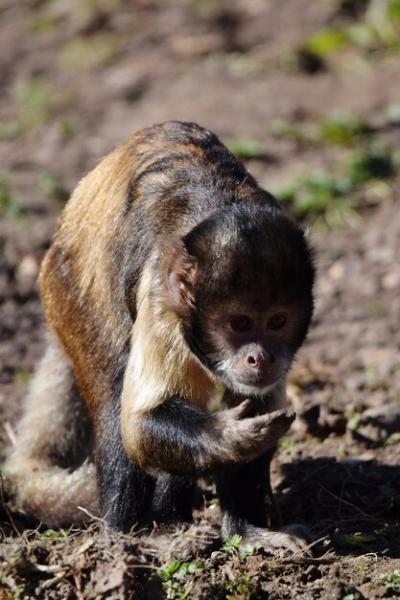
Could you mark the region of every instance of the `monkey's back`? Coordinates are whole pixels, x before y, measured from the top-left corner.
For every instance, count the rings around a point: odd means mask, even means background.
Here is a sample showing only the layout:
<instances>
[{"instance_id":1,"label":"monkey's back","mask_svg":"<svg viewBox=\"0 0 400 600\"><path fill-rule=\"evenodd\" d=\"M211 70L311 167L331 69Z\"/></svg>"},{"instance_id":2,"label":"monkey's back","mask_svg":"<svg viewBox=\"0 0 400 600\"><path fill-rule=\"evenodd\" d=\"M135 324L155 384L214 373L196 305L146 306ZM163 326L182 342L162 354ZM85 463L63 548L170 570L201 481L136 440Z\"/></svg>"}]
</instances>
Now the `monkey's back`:
<instances>
[{"instance_id":1,"label":"monkey's back","mask_svg":"<svg viewBox=\"0 0 400 600\"><path fill-rule=\"evenodd\" d=\"M120 385L128 354L130 334L135 315L135 298L137 286L143 267L158 238L173 236L180 237L215 210L237 202L257 202L275 205L271 195L260 189L244 167L211 132L191 123L169 122L142 130L125 144L106 157L81 181L68 202L50 248L44 260L40 277L40 286L46 318L59 337L74 366L76 378L81 392L95 413L98 399L108 394L113 386Z\"/></svg>"}]
</instances>

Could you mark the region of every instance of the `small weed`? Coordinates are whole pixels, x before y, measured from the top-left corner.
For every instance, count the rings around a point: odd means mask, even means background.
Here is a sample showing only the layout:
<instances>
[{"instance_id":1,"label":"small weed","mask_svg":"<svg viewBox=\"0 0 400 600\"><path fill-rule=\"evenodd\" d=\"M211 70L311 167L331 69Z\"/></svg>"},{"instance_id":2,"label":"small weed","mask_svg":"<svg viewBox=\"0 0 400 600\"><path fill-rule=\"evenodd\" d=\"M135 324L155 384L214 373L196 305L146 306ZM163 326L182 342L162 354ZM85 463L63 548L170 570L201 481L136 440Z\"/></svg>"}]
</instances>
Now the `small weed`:
<instances>
[{"instance_id":1,"label":"small weed","mask_svg":"<svg viewBox=\"0 0 400 600\"><path fill-rule=\"evenodd\" d=\"M381 144L373 144L362 150L355 152L350 158L348 167L350 180L354 186L367 182L373 179L382 179L390 177L395 174L395 166L391 149L387 145Z\"/></svg>"},{"instance_id":2,"label":"small weed","mask_svg":"<svg viewBox=\"0 0 400 600\"><path fill-rule=\"evenodd\" d=\"M48 197L55 200L59 202L65 202L69 196L69 192L63 184L59 176L54 173L50 171L46 171L40 175L39 182L39 187L41 192Z\"/></svg>"},{"instance_id":3,"label":"small weed","mask_svg":"<svg viewBox=\"0 0 400 600\"><path fill-rule=\"evenodd\" d=\"M24 211L24 207L20 201L13 192L11 184L6 177L0 176L0 216L14 217L15 218L20 217Z\"/></svg>"},{"instance_id":4,"label":"small weed","mask_svg":"<svg viewBox=\"0 0 400 600\"><path fill-rule=\"evenodd\" d=\"M229 600L235 598L239 596L247 600L251 597L255 590L255 584L250 576L243 575L238 580L230 582L226 587L227 594L225 599Z\"/></svg>"},{"instance_id":5,"label":"small weed","mask_svg":"<svg viewBox=\"0 0 400 600\"><path fill-rule=\"evenodd\" d=\"M55 530L51 529L46 529L45 531L38 536L37 540L38 542L42 542L50 540L56 540L67 539L69 536L69 531L64 529Z\"/></svg>"},{"instance_id":6,"label":"small weed","mask_svg":"<svg viewBox=\"0 0 400 600\"><path fill-rule=\"evenodd\" d=\"M229 150L239 158L239 159L246 160L261 158L265 155L265 150L260 142L254 139L247 138L228 139L225 143Z\"/></svg>"},{"instance_id":7,"label":"small weed","mask_svg":"<svg viewBox=\"0 0 400 600\"><path fill-rule=\"evenodd\" d=\"M190 577L197 571L203 569L204 565L201 561L195 560L188 562L184 562L177 560L173 560L160 569L160 575L163 582L163 586L166 592L168 599L173 600L177 599L184 600L189 596L193 583Z\"/></svg>"},{"instance_id":8,"label":"small weed","mask_svg":"<svg viewBox=\"0 0 400 600\"><path fill-rule=\"evenodd\" d=\"M333 228L345 225L356 225L359 220L358 210L360 202L360 192L363 192L364 203L375 203L387 195L387 190L376 190L378 194L369 188L372 182L380 183L384 180L394 176L398 169L399 161L395 150L386 145L375 143L351 153L342 169L343 173L339 175L321 169L315 171L308 175L281 189L275 190L275 194L280 202L289 206L298 217L313 217L316 225L322 225ZM343 140L348 136L349 130L342 129L340 133L336 130L335 136ZM359 133L364 127L360 122L357 126ZM355 131L357 125L353 125L351 130Z\"/></svg>"},{"instance_id":9,"label":"small weed","mask_svg":"<svg viewBox=\"0 0 400 600\"><path fill-rule=\"evenodd\" d=\"M400 591L400 570L396 569L392 573L385 575L380 576L380 578L385 584L385 593L394 593L392 592L399 593Z\"/></svg>"},{"instance_id":10,"label":"small weed","mask_svg":"<svg viewBox=\"0 0 400 600\"><path fill-rule=\"evenodd\" d=\"M297 52L299 68L310 71L304 61L304 56L307 56L309 64L321 62L324 67L327 60L341 53L351 50L361 52L368 57L377 51L398 51L400 44L400 0L380 0L376 2L370 2L362 18L348 25L336 28L330 27L318 31L305 40Z\"/></svg>"},{"instance_id":11,"label":"small weed","mask_svg":"<svg viewBox=\"0 0 400 600\"><path fill-rule=\"evenodd\" d=\"M338 113L321 124L320 136L322 140L331 143L341 145L350 145L358 141L362 137L368 135L371 131L371 129L366 121L361 118L350 113Z\"/></svg>"},{"instance_id":12,"label":"small weed","mask_svg":"<svg viewBox=\"0 0 400 600\"><path fill-rule=\"evenodd\" d=\"M348 46L349 42L348 38L342 29L327 28L316 33L307 39L303 47L306 51L319 57L324 58L345 48Z\"/></svg>"},{"instance_id":13,"label":"small weed","mask_svg":"<svg viewBox=\"0 0 400 600\"><path fill-rule=\"evenodd\" d=\"M246 545L242 545L242 536L238 534L234 534L227 539L222 547L222 550L230 554L238 554L241 558L245 558L253 554L255 550L254 546Z\"/></svg>"},{"instance_id":14,"label":"small weed","mask_svg":"<svg viewBox=\"0 0 400 600\"><path fill-rule=\"evenodd\" d=\"M226 540L223 546L222 545L222 550L226 552L233 553L239 550L242 541L242 537L238 534L234 534Z\"/></svg>"}]
</instances>

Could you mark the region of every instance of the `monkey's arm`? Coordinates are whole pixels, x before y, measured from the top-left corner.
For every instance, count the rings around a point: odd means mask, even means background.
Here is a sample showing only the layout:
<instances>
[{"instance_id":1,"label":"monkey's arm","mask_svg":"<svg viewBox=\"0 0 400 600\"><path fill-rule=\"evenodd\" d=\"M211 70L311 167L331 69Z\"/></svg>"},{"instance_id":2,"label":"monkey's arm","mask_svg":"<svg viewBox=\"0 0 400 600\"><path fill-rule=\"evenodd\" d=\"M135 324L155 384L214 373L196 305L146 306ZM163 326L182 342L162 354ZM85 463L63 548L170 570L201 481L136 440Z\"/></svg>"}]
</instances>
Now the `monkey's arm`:
<instances>
[{"instance_id":1,"label":"monkey's arm","mask_svg":"<svg viewBox=\"0 0 400 600\"><path fill-rule=\"evenodd\" d=\"M123 441L127 454L147 470L157 469L180 474L195 474L212 471L227 466L250 461L275 445L280 437L288 430L294 418L294 414L284 410L253 417L247 417L252 405L251 401L245 400L238 406L215 413L208 413L179 399L170 399L149 412L140 414L131 413L129 423L123 421L122 426Z\"/></svg>"}]
</instances>

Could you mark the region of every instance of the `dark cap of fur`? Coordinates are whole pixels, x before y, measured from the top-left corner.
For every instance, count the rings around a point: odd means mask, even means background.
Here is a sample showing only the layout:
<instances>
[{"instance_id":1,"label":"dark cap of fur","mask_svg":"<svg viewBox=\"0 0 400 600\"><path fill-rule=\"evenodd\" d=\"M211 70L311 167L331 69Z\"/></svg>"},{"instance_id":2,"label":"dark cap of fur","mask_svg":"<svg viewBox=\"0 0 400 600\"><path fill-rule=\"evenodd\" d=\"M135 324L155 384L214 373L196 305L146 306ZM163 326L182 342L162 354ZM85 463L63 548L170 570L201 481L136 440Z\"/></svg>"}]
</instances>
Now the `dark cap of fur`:
<instances>
[{"instance_id":1,"label":"dark cap of fur","mask_svg":"<svg viewBox=\"0 0 400 600\"><path fill-rule=\"evenodd\" d=\"M229 300L233 294L238 298L246 298L257 306L272 302L282 302L311 301L315 270L313 264L312 252L306 239L304 232L295 222L282 212L274 207L243 203L224 208L214 213L191 230L183 240L188 252L197 259L198 271L194 295L203 303L208 301Z\"/></svg>"}]
</instances>

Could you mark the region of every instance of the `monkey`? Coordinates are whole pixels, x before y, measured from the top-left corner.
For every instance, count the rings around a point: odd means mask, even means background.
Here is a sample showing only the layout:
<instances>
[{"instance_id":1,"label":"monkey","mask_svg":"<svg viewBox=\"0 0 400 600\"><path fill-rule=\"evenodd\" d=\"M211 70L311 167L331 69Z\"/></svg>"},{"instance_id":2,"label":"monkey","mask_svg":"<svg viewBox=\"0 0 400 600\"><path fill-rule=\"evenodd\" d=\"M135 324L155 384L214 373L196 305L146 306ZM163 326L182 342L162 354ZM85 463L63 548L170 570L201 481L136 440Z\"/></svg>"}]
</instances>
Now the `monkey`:
<instances>
[{"instance_id":1,"label":"monkey","mask_svg":"<svg viewBox=\"0 0 400 600\"><path fill-rule=\"evenodd\" d=\"M268 528L270 486L269 465L279 439L288 430L295 416L286 403L286 378L293 359L307 335L313 312L314 256L303 228L282 210L273 196L260 187L244 166L213 133L193 123L170 121L142 129L101 161L78 185L66 205L40 270L39 287L48 331L47 348L31 383L16 434L16 443L4 467L18 505L52 526L81 521L86 515L100 514L110 526L125 532L149 522L190 522L196 481L203 474L214 476L222 513L222 537L240 534L243 542L293 550L304 546L304 539L292 529L273 531ZM208 408L217 388L223 392L219 410Z\"/></svg>"}]
</instances>

